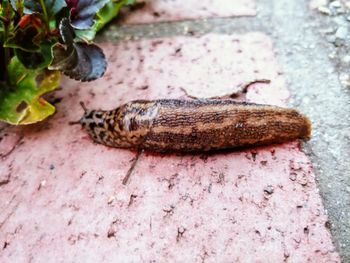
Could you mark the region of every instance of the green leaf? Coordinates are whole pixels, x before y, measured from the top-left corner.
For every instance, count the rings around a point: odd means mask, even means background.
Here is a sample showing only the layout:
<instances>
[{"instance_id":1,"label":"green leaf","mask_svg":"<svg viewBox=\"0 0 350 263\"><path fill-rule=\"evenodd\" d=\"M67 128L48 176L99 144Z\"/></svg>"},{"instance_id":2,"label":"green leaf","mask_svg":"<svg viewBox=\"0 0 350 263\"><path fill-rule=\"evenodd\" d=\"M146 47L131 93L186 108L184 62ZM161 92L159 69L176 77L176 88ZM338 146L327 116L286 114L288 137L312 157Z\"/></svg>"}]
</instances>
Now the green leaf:
<instances>
[{"instance_id":1,"label":"green leaf","mask_svg":"<svg viewBox=\"0 0 350 263\"><path fill-rule=\"evenodd\" d=\"M8 123L17 125L22 124L31 124L43 120L55 112L55 108L41 97L42 95L55 89L59 86L60 74L58 71L29 70L24 67L16 57L13 57L8 67L8 76L11 87L2 85L0 88L0 120Z\"/></svg>"},{"instance_id":2,"label":"green leaf","mask_svg":"<svg viewBox=\"0 0 350 263\"><path fill-rule=\"evenodd\" d=\"M126 5L132 5L136 3L136 0L126 0L125 6Z\"/></svg>"},{"instance_id":3,"label":"green leaf","mask_svg":"<svg viewBox=\"0 0 350 263\"><path fill-rule=\"evenodd\" d=\"M46 13L48 17L49 18L53 17L56 14L63 8L67 6L65 0L25 0L24 3L24 13L27 14L37 13L41 14ZM41 2L43 2L45 7L45 11L43 8L41 4Z\"/></svg>"},{"instance_id":4,"label":"green leaf","mask_svg":"<svg viewBox=\"0 0 350 263\"><path fill-rule=\"evenodd\" d=\"M52 52L52 46L54 45L48 42L43 42L40 46L40 50L37 52L27 52L20 49L16 49L15 52L16 55L22 64L28 69L43 69L47 67L52 61L53 57Z\"/></svg>"},{"instance_id":5,"label":"green leaf","mask_svg":"<svg viewBox=\"0 0 350 263\"><path fill-rule=\"evenodd\" d=\"M5 26L0 20L0 45L3 45L4 39L5 35L4 37L5 30Z\"/></svg>"},{"instance_id":6,"label":"green leaf","mask_svg":"<svg viewBox=\"0 0 350 263\"><path fill-rule=\"evenodd\" d=\"M10 0L10 1L12 8L20 14L22 15L24 6L23 4L23 0Z\"/></svg>"},{"instance_id":7,"label":"green leaf","mask_svg":"<svg viewBox=\"0 0 350 263\"><path fill-rule=\"evenodd\" d=\"M4 45L4 47L19 48L25 51L31 52L40 50L39 43L38 39L40 38L40 34L39 30L35 27L31 25L28 26L24 28L20 28L13 33L7 40Z\"/></svg>"},{"instance_id":8,"label":"green leaf","mask_svg":"<svg viewBox=\"0 0 350 263\"><path fill-rule=\"evenodd\" d=\"M96 18L95 27L97 33L100 30L108 23L114 18L117 16L122 6L127 5L130 0L123 0L121 1L116 1L118 2L111 1L102 8L97 14L95 20Z\"/></svg>"},{"instance_id":9,"label":"green leaf","mask_svg":"<svg viewBox=\"0 0 350 263\"><path fill-rule=\"evenodd\" d=\"M3 0L1 4L0 5L0 16L7 19L9 21L13 18L15 14L10 2L7 0Z\"/></svg>"},{"instance_id":10,"label":"green leaf","mask_svg":"<svg viewBox=\"0 0 350 263\"><path fill-rule=\"evenodd\" d=\"M92 42L95 37L97 32L95 28L93 26L91 29L83 30L75 30L75 34L77 38L85 42L90 43Z\"/></svg>"}]
</instances>

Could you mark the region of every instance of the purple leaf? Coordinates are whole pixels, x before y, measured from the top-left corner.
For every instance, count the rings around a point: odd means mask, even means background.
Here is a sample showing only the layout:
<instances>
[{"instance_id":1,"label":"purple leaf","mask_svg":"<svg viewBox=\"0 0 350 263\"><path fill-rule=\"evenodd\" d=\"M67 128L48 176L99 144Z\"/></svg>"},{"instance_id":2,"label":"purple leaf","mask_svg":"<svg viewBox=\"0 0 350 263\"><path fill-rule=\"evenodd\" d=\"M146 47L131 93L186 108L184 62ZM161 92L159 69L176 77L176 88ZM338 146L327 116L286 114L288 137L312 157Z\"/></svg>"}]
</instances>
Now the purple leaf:
<instances>
[{"instance_id":1,"label":"purple leaf","mask_svg":"<svg viewBox=\"0 0 350 263\"><path fill-rule=\"evenodd\" d=\"M63 73L76 80L87 81L91 81L101 77L104 73L107 65L103 51L99 47L95 45L90 45L83 43L78 43L74 45L77 56L78 63L75 67L69 70L63 71Z\"/></svg>"},{"instance_id":2,"label":"purple leaf","mask_svg":"<svg viewBox=\"0 0 350 263\"><path fill-rule=\"evenodd\" d=\"M74 79L84 81L90 81L102 77L105 71L107 64L102 50L97 46L93 44L79 43L74 43L74 33L73 29L69 23L68 19L62 19L59 27L62 39L65 44L56 44L53 48L53 60L49 68L50 69L61 70L66 75Z\"/></svg>"},{"instance_id":3,"label":"purple leaf","mask_svg":"<svg viewBox=\"0 0 350 263\"><path fill-rule=\"evenodd\" d=\"M109 2L109 0L66 0L67 4L71 7L71 22L73 27L79 29L89 29L93 24L93 20L96 14L103 6Z\"/></svg>"},{"instance_id":4,"label":"purple leaf","mask_svg":"<svg viewBox=\"0 0 350 263\"><path fill-rule=\"evenodd\" d=\"M64 0L44 0L44 3L47 14L49 18L53 16L59 12L62 8L66 6L66 4ZM24 3L24 14L41 13L41 14L44 12L40 3L40 1L36 0L25 0Z\"/></svg>"}]
</instances>

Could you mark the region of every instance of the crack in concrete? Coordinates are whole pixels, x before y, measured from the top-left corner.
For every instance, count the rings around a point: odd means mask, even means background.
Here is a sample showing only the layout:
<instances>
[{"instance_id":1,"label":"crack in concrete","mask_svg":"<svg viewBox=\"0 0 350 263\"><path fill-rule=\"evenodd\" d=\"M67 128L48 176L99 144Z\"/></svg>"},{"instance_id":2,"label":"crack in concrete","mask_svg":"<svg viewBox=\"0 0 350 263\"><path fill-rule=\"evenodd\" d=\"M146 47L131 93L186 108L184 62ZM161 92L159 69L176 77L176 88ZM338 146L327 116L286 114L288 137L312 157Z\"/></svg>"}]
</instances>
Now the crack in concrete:
<instances>
[{"instance_id":1,"label":"crack in concrete","mask_svg":"<svg viewBox=\"0 0 350 263\"><path fill-rule=\"evenodd\" d=\"M0 224L0 229L1 229L13 214L14 214L18 207L20 203L18 202L17 202L5 218Z\"/></svg>"},{"instance_id":2,"label":"crack in concrete","mask_svg":"<svg viewBox=\"0 0 350 263\"><path fill-rule=\"evenodd\" d=\"M9 183L10 181L10 175L8 175L7 178L0 181L0 187Z\"/></svg>"},{"instance_id":3,"label":"crack in concrete","mask_svg":"<svg viewBox=\"0 0 350 263\"><path fill-rule=\"evenodd\" d=\"M4 178L0 178L0 187L9 183L10 183L12 174L12 170L13 168L12 166L13 162L11 162L10 166L9 164L9 169L6 177ZM14 196L16 196L15 194ZM12 200L11 201L12 203Z\"/></svg>"},{"instance_id":4,"label":"crack in concrete","mask_svg":"<svg viewBox=\"0 0 350 263\"><path fill-rule=\"evenodd\" d=\"M20 135L16 141L11 149L4 154L0 154L0 158L3 159L5 159L14 152L15 149L19 147L19 146L23 144L23 141L22 141L24 137L23 135Z\"/></svg>"}]
</instances>

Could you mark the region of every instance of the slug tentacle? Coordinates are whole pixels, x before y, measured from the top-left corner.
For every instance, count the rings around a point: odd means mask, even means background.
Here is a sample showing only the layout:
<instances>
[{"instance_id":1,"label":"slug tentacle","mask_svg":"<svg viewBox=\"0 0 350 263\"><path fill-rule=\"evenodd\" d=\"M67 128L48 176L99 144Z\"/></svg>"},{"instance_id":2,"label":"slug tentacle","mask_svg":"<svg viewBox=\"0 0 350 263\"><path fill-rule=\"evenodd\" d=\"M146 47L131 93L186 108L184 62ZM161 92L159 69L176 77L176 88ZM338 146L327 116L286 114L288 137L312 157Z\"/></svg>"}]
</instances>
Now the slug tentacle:
<instances>
[{"instance_id":1,"label":"slug tentacle","mask_svg":"<svg viewBox=\"0 0 350 263\"><path fill-rule=\"evenodd\" d=\"M84 111L84 117L85 115L88 111L88 110L83 101L80 101L79 103L83 109ZM67 124L71 125L82 124L82 119L81 119L77 121L72 121Z\"/></svg>"},{"instance_id":2,"label":"slug tentacle","mask_svg":"<svg viewBox=\"0 0 350 263\"><path fill-rule=\"evenodd\" d=\"M140 100L127 103L112 111L89 111L85 108L84 116L79 121L95 141L111 147L141 149L163 152L183 152L206 151L240 147L263 145L284 142L297 139L308 139L311 134L311 124L308 118L293 109L284 108L273 106L238 102L231 100L160 100L148 101Z\"/></svg>"},{"instance_id":3,"label":"slug tentacle","mask_svg":"<svg viewBox=\"0 0 350 263\"><path fill-rule=\"evenodd\" d=\"M80 101L79 103L83 109L85 113L89 111L88 110L83 101Z\"/></svg>"}]
</instances>

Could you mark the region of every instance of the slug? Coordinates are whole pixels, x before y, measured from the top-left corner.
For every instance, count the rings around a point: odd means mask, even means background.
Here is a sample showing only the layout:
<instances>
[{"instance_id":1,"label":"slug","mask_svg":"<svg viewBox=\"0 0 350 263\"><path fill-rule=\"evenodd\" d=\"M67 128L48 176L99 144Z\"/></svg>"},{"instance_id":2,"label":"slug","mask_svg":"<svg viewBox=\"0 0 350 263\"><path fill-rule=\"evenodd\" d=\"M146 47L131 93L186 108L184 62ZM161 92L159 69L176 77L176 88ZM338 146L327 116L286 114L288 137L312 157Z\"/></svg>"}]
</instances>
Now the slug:
<instances>
[{"instance_id":1,"label":"slug","mask_svg":"<svg viewBox=\"0 0 350 263\"><path fill-rule=\"evenodd\" d=\"M81 124L95 142L112 147L125 148L163 152L200 152L233 148L265 145L285 142L297 139L309 139L311 134L311 124L308 118L294 109L226 100L188 100L164 99L151 101L141 100L132 101L110 111L94 110L87 110L81 102L85 112L82 118L73 124Z\"/></svg>"}]
</instances>

